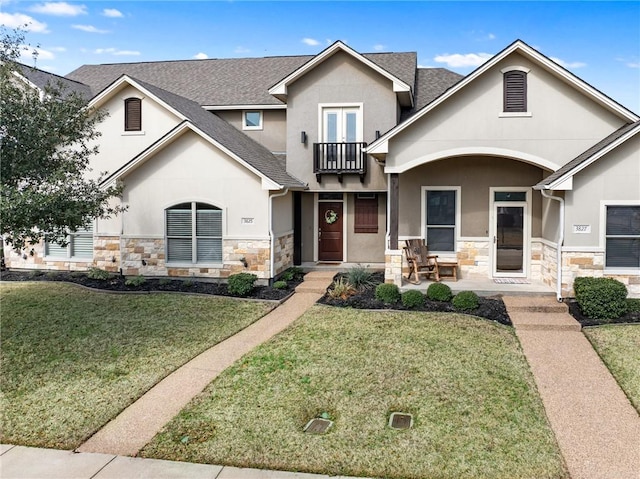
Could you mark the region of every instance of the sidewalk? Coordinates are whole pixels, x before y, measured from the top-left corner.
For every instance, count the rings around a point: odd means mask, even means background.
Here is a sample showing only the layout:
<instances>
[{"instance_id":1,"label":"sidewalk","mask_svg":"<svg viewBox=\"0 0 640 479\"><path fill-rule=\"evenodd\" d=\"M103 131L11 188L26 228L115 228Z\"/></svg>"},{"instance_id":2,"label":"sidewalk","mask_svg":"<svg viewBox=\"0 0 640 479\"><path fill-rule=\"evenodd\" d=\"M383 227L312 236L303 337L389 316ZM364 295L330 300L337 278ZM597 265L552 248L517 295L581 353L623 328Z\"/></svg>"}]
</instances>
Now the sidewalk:
<instances>
[{"instance_id":1,"label":"sidewalk","mask_svg":"<svg viewBox=\"0 0 640 479\"><path fill-rule=\"evenodd\" d=\"M640 417L581 331L580 324L568 314L566 305L556 302L555 298L547 296L531 297L504 296L504 301L533 374L549 420L572 479L640 479Z\"/></svg>"},{"instance_id":2,"label":"sidewalk","mask_svg":"<svg viewBox=\"0 0 640 479\"><path fill-rule=\"evenodd\" d=\"M211 465L117 456L112 454L90 453L76 453L69 451L3 445L0 450L0 476L4 479L327 479L331 476L300 473L226 467Z\"/></svg>"}]
</instances>

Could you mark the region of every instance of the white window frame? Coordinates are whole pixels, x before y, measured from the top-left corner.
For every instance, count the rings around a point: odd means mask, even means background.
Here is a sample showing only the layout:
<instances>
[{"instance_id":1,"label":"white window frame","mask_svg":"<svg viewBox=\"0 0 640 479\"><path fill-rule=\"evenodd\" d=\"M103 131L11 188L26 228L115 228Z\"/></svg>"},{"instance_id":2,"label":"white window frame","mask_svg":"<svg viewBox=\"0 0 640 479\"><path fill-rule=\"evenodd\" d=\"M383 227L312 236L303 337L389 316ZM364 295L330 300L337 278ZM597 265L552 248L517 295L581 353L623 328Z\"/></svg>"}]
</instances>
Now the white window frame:
<instances>
[{"instance_id":1,"label":"white window frame","mask_svg":"<svg viewBox=\"0 0 640 479\"><path fill-rule=\"evenodd\" d=\"M454 244L453 251L441 251L433 250L433 252L444 258L448 256L453 258L457 256L458 244L460 243L461 217L461 186L421 186L421 237L425 239L428 248L429 246L428 240L426 235L427 231L427 226L426 222L427 218L426 195L427 191L455 191L456 204L455 211L455 223L453 227L454 231Z\"/></svg>"},{"instance_id":2,"label":"white window frame","mask_svg":"<svg viewBox=\"0 0 640 479\"><path fill-rule=\"evenodd\" d=\"M318 138L321 143L325 143L325 110L337 109L348 110L350 109L357 110L357 120L356 142L362 142L364 137L364 103L360 102L353 103L318 103Z\"/></svg>"},{"instance_id":3,"label":"white window frame","mask_svg":"<svg viewBox=\"0 0 640 479\"><path fill-rule=\"evenodd\" d=\"M44 246L45 254L45 258L53 261L56 260L65 260L89 262L93 260L94 252L95 235L94 234L94 224L92 223L89 228L71 233L67 235L67 240L68 242L65 248L66 250L66 256L49 255L49 248L50 242L45 242ZM91 237L91 256L79 256L73 255L74 251L75 239L78 237Z\"/></svg>"},{"instance_id":4,"label":"white window frame","mask_svg":"<svg viewBox=\"0 0 640 479\"><path fill-rule=\"evenodd\" d=\"M605 271L610 274L628 274L631 272L640 272L640 268L630 267L608 267L606 264L606 244L607 236L606 232L607 216L607 206L640 206L640 200L601 200L600 205L600 247L603 252L603 262Z\"/></svg>"},{"instance_id":5,"label":"white window frame","mask_svg":"<svg viewBox=\"0 0 640 479\"><path fill-rule=\"evenodd\" d=\"M164 208L164 229L165 251L166 264L169 266L180 266L184 265L190 267L194 265L202 266L221 267L224 261L224 255L225 219L225 214L224 209L214 204L207 201L182 201L171 205ZM198 262L197 257L197 238L211 238L218 239L217 237L211 236L197 236L197 203L208 205L218 209L221 213L221 234L220 238L221 244L222 256L220 262ZM182 204L191 204L191 225L192 233L189 238L191 242L191 261L169 261L169 242L167 218L167 211L175 208Z\"/></svg>"},{"instance_id":6,"label":"white window frame","mask_svg":"<svg viewBox=\"0 0 640 479\"><path fill-rule=\"evenodd\" d=\"M244 110L242 113L242 129L246 131L257 130L263 130L263 110ZM247 125L247 115L251 113L257 113L259 117L259 123L257 126L253 125Z\"/></svg>"}]
</instances>

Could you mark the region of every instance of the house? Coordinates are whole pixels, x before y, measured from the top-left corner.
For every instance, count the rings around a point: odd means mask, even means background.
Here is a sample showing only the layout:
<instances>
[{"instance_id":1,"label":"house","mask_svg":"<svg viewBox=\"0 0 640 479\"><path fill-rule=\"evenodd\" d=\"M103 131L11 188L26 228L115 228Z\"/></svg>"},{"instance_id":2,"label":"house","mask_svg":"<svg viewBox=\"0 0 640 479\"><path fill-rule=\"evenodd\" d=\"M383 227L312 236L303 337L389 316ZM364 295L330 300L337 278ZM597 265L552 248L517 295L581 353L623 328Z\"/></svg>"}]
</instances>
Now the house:
<instances>
[{"instance_id":1,"label":"house","mask_svg":"<svg viewBox=\"0 0 640 479\"><path fill-rule=\"evenodd\" d=\"M95 266L127 275L223 277L249 270L266 282L294 264L322 263L384 263L386 281L401 284L404 264L401 248L407 238L422 237L440 258L457 262L459 278L521 278L554 286L559 297L570 295L575 276L613 276L626 284L631 295L640 296L640 117L518 39L465 78L446 69L417 68L416 53L361 54L339 41L314 56L195 60L82 66L65 77L91 89L91 105L109 110L110 116L101 124L100 153L95 159L92 172L108 171L105 183L123 182L126 212L113 219L95 221L91 230L73 233L68 248L39 244L30 255L10 254L7 265L17 268L82 269Z\"/></svg>"}]
</instances>

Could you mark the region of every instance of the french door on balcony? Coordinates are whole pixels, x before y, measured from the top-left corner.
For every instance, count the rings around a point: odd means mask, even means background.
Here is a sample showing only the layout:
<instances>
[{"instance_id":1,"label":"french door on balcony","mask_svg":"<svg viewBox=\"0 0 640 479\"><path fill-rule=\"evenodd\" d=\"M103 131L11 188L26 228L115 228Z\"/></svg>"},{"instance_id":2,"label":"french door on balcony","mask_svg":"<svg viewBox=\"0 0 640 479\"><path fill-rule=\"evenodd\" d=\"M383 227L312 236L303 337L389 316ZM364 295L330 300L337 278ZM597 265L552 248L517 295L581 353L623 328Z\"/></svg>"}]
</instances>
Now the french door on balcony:
<instances>
[{"instance_id":1,"label":"french door on balcony","mask_svg":"<svg viewBox=\"0 0 640 479\"><path fill-rule=\"evenodd\" d=\"M328 144L325 149L324 156L324 169L331 170L347 170L356 169L358 160L358 150L357 143L362 141L362 132L361 109L358 107L324 107L322 110L322 128L321 137L323 143Z\"/></svg>"}]
</instances>

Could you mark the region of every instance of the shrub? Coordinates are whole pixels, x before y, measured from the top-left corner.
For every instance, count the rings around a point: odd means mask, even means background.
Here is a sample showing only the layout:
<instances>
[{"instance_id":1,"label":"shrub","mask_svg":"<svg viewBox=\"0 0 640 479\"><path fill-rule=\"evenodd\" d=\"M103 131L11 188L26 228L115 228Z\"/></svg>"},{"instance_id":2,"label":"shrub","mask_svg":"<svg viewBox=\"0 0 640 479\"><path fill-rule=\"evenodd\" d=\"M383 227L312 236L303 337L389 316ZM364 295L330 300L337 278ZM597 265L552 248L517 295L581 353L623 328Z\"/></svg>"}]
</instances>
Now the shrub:
<instances>
[{"instance_id":1,"label":"shrub","mask_svg":"<svg viewBox=\"0 0 640 479\"><path fill-rule=\"evenodd\" d=\"M186 288L192 288L194 285L195 284L193 280L189 279L185 279L187 280L183 280L182 286Z\"/></svg>"},{"instance_id":2,"label":"shrub","mask_svg":"<svg viewBox=\"0 0 640 479\"><path fill-rule=\"evenodd\" d=\"M410 290L405 292L401 296L401 300L404 307L411 308L416 308L422 306L424 303L425 297L420 291L416 290Z\"/></svg>"},{"instance_id":3,"label":"shrub","mask_svg":"<svg viewBox=\"0 0 640 479\"><path fill-rule=\"evenodd\" d=\"M162 278L158 280L158 284L162 286L170 285L172 280L168 278Z\"/></svg>"},{"instance_id":4,"label":"shrub","mask_svg":"<svg viewBox=\"0 0 640 479\"><path fill-rule=\"evenodd\" d=\"M574 284L574 289L577 301L583 314L592 319L609 320L616 319L624 315L627 310L627 304L626 300L627 292L626 287L620 282L612 278L602 278L580 277L575 279Z\"/></svg>"},{"instance_id":5,"label":"shrub","mask_svg":"<svg viewBox=\"0 0 640 479\"><path fill-rule=\"evenodd\" d=\"M479 299L476 293L472 291L461 291L453 298L452 303L454 307L458 310L465 311L469 311L477 309L479 304Z\"/></svg>"},{"instance_id":6,"label":"shrub","mask_svg":"<svg viewBox=\"0 0 640 479\"><path fill-rule=\"evenodd\" d=\"M390 283L382 283L377 286L375 290L375 298L388 304L396 303L400 298L400 293L397 285Z\"/></svg>"},{"instance_id":7,"label":"shrub","mask_svg":"<svg viewBox=\"0 0 640 479\"><path fill-rule=\"evenodd\" d=\"M87 277L91 279L97 280L104 281L109 279L111 275L108 271L103 270L99 268L94 267L90 267L87 273Z\"/></svg>"},{"instance_id":8,"label":"shrub","mask_svg":"<svg viewBox=\"0 0 640 479\"><path fill-rule=\"evenodd\" d=\"M637 299L629 298L626 300L627 304L627 311L632 312L640 312L640 299Z\"/></svg>"},{"instance_id":9,"label":"shrub","mask_svg":"<svg viewBox=\"0 0 640 479\"><path fill-rule=\"evenodd\" d=\"M281 280L273 283L273 288L276 289L286 289L287 285L287 282L282 280Z\"/></svg>"},{"instance_id":10,"label":"shrub","mask_svg":"<svg viewBox=\"0 0 640 479\"><path fill-rule=\"evenodd\" d=\"M288 270L287 270L283 272L280 278L281 280L285 282L290 281L294 279L294 274L292 271Z\"/></svg>"},{"instance_id":11,"label":"shrub","mask_svg":"<svg viewBox=\"0 0 640 479\"><path fill-rule=\"evenodd\" d=\"M250 273L240 273L229 276L228 281L228 290L230 294L241 297L246 296L251 293L254 288L254 284L257 279L257 275Z\"/></svg>"},{"instance_id":12,"label":"shrub","mask_svg":"<svg viewBox=\"0 0 640 479\"><path fill-rule=\"evenodd\" d=\"M129 287L138 287L142 285L146 282L146 280L144 276L139 275L134 277L129 278L125 281L125 285Z\"/></svg>"},{"instance_id":13,"label":"shrub","mask_svg":"<svg viewBox=\"0 0 640 479\"><path fill-rule=\"evenodd\" d=\"M443 283L431 283L427 289L427 295L428 299L436 301L448 302L452 300L453 295L451 290L449 286Z\"/></svg>"},{"instance_id":14,"label":"shrub","mask_svg":"<svg viewBox=\"0 0 640 479\"><path fill-rule=\"evenodd\" d=\"M349 270L347 275L348 281L355 289L364 290L372 288L375 284L372 275L371 271L366 267L360 265L356 265Z\"/></svg>"},{"instance_id":15,"label":"shrub","mask_svg":"<svg viewBox=\"0 0 640 479\"><path fill-rule=\"evenodd\" d=\"M333 299L342 298L340 299L345 299L353 294L355 290L351 284L342 277L338 278L340 279L334 281L328 292L329 297Z\"/></svg>"}]
</instances>

